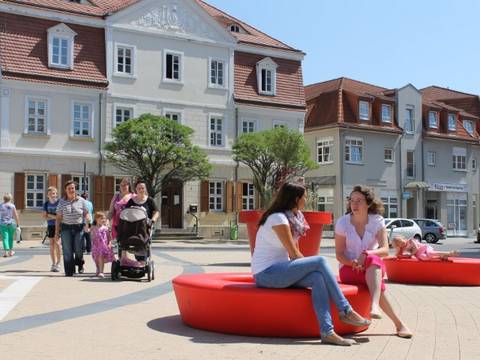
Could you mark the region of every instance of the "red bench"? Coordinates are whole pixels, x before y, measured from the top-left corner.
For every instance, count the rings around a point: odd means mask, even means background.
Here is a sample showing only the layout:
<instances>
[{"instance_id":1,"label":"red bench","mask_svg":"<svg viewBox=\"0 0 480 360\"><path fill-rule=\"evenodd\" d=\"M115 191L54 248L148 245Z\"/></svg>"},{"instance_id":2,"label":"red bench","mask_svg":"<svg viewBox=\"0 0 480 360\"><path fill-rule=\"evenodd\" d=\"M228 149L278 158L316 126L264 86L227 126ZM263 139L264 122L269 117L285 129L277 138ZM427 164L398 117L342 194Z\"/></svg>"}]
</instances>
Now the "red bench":
<instances>
[{"instance_id":1,"label":"red bench","mask_svg":"<svg viewBox=\"0 0 480 360\"><path fill-rule=\"evenodd\" d=\"M206 273L181 275L173 279L173 286L182 321L191 327L223 333L252 336L285 337L319 337L319 329L318 324L311 301L310 289L267 289L255 287L253 278L250 273ZM370 297L366 287L340 284L342 291L356 311L365 317L369 317ZM338 317L338 312L333 304L331 304L332 314L335 330L338 334L349 334L363 331L367 327L355 327L341 322Z\"/></svg>"},{"instance_id":2,"label":"red bench","mask_svg":"<svg viewBox=\"0 0 480 360\"><path fill-rule=\"evenodd\" d=\"M388 280L394 282L410 284L445 285L472 286L476 286L480 285L480 259L451 257L446 261L436 260L422 261L415 258L401 258L392 257L388 258L384 258Z\"/></svg>"}]
</instances>

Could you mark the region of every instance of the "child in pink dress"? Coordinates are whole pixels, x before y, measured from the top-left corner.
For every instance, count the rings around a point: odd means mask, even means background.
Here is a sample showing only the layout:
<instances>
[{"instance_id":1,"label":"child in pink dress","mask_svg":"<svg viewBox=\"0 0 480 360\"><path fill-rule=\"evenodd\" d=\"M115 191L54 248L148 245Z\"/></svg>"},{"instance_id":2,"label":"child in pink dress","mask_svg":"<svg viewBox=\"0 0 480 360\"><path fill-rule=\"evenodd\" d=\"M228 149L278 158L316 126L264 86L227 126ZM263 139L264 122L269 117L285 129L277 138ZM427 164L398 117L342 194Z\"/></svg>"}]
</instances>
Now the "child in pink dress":
<instances>
[{"instance_id":1,"label":"child in pink dress","mask_svg":"<svg viewBox=\"0 0 480 360\"><path fill-rule=\"evenodd\" d=\"M405 257L409 257L413 256L420 260L424 261L433 259L448 260L448 257L454 257L460 254L456 251L445 252L439 251L435 251L433 247L426 244L422 244L414 238L406 239L400 236L397 236L392 239L392 244L396 251L396 255L398 258Z\"/></svg>"},{"instance_id":2,"label":"child in pink dress","mask_svg":"<svg viewBox=\"0 0 480 360\"><path fill-rule=\"evenodd\" d=\"M107 218L104 212L95 212L95 225L91 228L92 244L92 256L95 262L97 270L96 275L101 278L104 278L104 264L110 262L115 261L115 256L112 249L111 236L107 224Z\"/></svg>"}]
</instances>

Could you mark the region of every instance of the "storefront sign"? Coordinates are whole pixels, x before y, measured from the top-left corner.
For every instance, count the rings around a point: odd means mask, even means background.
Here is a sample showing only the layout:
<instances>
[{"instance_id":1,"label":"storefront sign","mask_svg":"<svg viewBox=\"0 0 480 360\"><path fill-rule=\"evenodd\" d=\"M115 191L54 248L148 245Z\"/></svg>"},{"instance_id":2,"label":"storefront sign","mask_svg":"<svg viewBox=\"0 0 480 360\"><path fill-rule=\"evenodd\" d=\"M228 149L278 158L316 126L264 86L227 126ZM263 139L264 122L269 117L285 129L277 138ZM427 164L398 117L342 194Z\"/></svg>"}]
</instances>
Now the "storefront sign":
<instances>
[{"instance_id":1,"label":"storefront sign","mask_svg":"<svg viewBox=\"0 0 480 360\"><path fill-rule=\"evenodd\" d=\"M466 192L468 191L467 186L467 184L461 184L441 183L429 183L429 186L428 191L432 191L453 192Z\"/></svg>"},{"instance_id":2,"label":"storefront sign","mask_svg":"<svg viewBox=\"0 0 480 360\"><path fill-rule=\"evenodd\" d=\"M412 193L411 193L407 191L406 192L402 192L402 199L407 200L411 198L412 197Z\"/></svg>"}]
</instances>

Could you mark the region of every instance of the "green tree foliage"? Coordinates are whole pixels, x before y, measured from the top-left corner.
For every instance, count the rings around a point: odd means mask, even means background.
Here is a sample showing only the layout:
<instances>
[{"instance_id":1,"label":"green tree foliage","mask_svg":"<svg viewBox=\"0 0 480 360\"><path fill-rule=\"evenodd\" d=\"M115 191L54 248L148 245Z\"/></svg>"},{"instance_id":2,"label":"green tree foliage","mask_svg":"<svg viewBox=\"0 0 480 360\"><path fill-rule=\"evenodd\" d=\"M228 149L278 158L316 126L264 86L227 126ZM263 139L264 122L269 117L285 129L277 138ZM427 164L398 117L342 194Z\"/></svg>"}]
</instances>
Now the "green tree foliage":
<instances>
[{"instance_id":1,"label":"green tree foliage","mask_svg":"<svg viewBox=\"0 0 480 360\"><path fill-rule=\"evenodd\" d=\"M105 145L106 158L113 163L115 167L129 174L133 174L145 180L149 194L154 197L161 191L162 184L176 180L185 181L207 178L211 169L207 156L199 147L193 145L191 141L193 130L174 121L166 118L149 114L143 114L139 118L129 120L117 126L112 132L113 140Z\"/></svg>"},{"instance_id":2,"label":"green tree foliage","mask_svg":"<svg viewBox=\"0 0 480 360\"><path fill-rule=\"evenodd\" d=\"M297 177L302 176L308 171L318 167L310 157L310 152L308 147L304 140L302 133L282 127L278 127L273 129L259 132L243 134L238 139L233 148L234 159L250 168L253 175L253 183L260 196L261 207L266 206L271 196L285 181L289 181Z\"/></svg>"}]
</instances>

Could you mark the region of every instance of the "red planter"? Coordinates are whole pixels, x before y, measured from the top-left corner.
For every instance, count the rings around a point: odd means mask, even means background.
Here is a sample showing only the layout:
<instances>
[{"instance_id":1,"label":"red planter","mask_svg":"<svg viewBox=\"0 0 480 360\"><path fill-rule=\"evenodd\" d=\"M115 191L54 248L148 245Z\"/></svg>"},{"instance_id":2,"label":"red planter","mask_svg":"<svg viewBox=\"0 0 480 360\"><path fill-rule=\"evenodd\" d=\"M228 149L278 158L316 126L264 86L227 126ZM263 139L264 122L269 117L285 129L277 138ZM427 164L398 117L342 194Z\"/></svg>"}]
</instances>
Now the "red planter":
<instances>
[{"instance_id":1,"label":"red planter","mask_svg":"<svg viewBox=\"0 0 480 360\"><path fill-rule=\"evenodd\" d=\"M322 236L323 225L327 225L332 223L332 214L328 212L310 211L303 211L304 216L310 227L310 229L305 236L301 237L299 242L300 246L300 250L304 256L314 256L318 254ZM247 224L247 228L250 245L250 249L252 254L255 247L256 235L258 228L258 223L262 213L262 211L248 210L244 210L239 213L239 222Z\"/></svg>"}]
</instances>

